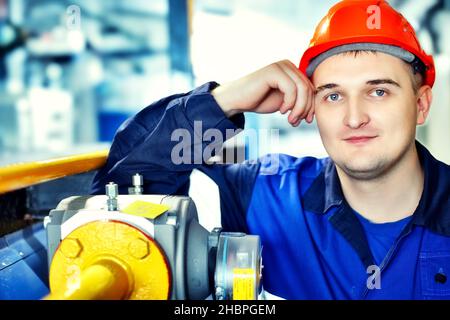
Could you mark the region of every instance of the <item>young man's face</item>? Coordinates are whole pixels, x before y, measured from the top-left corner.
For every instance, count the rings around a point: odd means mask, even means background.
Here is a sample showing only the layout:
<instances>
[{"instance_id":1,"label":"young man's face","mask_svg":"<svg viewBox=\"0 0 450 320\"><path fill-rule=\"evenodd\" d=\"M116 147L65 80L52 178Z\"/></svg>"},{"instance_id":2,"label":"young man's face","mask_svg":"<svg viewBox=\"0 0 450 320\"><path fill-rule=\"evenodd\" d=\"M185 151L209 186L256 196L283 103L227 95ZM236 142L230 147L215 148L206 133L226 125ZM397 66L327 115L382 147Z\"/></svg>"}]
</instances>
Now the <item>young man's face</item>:
<instances>
[{"instance_id":1,"label":"young man's face","mask_svg":"<svg viewBox=\"0 0 450 320\"><path fill-rule=\"evenodd\" d=\"M398 58L378 52L360 52L359 54L349 53L341 54L330 57L318 66L313 75L312 81L317 91L315 99L315 113L321 137L325 148L332 159L345 173L356 179L372 179L380 176L401 159L414 146L416 125L422 121L418 113L417 95L413 87L410 67Z\"/></svg>"}]
</instances>

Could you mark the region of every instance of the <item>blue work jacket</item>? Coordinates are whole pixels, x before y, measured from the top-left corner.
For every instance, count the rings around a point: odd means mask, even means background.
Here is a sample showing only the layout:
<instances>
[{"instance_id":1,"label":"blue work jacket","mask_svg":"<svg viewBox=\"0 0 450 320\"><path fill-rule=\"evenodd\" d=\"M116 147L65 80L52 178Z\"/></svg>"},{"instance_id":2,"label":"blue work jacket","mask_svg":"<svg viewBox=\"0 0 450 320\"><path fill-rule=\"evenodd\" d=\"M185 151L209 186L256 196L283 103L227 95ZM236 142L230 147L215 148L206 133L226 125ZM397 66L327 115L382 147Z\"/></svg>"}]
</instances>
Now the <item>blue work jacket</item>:
<instances>
[{"instance_id":1,"label":"blue work jacket","mask_svg":"<svg viewBox=\"0 0 450 320\"><path fill-rule=\"evenodd\" d=\"M202 121L202 130L217 129L226 137L226 129L244 128L244 117L241 113L228 119L209 92L218 84L209 82L188 93L170 96L153 103L125 122L116 133L106 164L94 178L92 193L97 194L104 193L104 185L111 181L119 184L120 193L126 193L131 184L131 176L137 172L144 176L144 192L151 194L167 194L188 195L190 173L196 168L210 177L218 186L220 193L221 220L223 229L260 235L263 247L263 288L273 295L287 299L450 299L450 207L450 167L434 158L418 141L416 144L425 179L424 189L418 207L380 265L376 266L361 223L344 198L335 166L330 158L319 159L312 157L298 158L286 155L268 155L256 161L237 164L209 164L193 159L190 163L174 164L170 154L178 141L172 141L171 136L174 129L185 128L193 135L202 133L194 131L194 121ZM192 150L204 149L213 142L198 139L192 143Z\"/></svg>"}]
</instances>

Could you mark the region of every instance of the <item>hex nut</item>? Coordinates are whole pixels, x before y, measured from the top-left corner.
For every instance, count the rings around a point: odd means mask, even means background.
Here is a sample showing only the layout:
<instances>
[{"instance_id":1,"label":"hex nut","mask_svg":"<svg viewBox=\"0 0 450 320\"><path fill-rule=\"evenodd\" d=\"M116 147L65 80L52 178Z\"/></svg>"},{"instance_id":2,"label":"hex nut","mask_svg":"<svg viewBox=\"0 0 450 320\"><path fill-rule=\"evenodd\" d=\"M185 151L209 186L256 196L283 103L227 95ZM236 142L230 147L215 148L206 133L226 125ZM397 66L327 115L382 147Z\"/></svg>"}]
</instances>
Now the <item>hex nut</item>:
<instances>
[{"instance_id":1,"label":"hex nut","mask_svg":"<svg viewBox=\"0 0 450 320\"><path fill-rule=\"evenodd\" d=\"M68 258L72 258L72 259L77 257L81 254L83 247L81 243L78 239L74 238L67 238L62 241L60 248L61 252L64 256Z\"/></svg>"},{"instance_id":2,"label":"hex nut","mask_svg":"<svg viewBox=\"0 0 450 320\"><path fill-rule=\"evenodd\" d=\"M137 259L143 259L149 255L150 253L150 247L148 241L140 238L136 238L130 242L128 248L130 255Z\"/></svg>"}]
</instances>

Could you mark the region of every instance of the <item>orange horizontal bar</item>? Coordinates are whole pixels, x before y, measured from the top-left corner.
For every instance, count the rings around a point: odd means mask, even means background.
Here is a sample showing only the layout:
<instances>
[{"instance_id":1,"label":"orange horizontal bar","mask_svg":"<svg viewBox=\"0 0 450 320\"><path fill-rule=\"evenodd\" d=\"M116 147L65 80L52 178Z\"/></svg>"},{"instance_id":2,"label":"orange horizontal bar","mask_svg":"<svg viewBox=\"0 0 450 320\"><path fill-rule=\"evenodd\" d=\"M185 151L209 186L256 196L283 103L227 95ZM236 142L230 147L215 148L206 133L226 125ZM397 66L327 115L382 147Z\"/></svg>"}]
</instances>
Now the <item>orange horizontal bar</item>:
<instances>
[{"instance_id":1,"label":"orange horizontal bar","mask_svg":"<svg viewBox=\"0 0 450 320\"><path fill-rule=\"evenodd\" d=\"M0 167L0 194L20 189L44 182L55 179L90 171L95 170L103 166L106 162L108 150L103 150L96 152L83 154L52 159L48 160L25 163L14 164L3 167Z\"/></svg>"}]
</instances>

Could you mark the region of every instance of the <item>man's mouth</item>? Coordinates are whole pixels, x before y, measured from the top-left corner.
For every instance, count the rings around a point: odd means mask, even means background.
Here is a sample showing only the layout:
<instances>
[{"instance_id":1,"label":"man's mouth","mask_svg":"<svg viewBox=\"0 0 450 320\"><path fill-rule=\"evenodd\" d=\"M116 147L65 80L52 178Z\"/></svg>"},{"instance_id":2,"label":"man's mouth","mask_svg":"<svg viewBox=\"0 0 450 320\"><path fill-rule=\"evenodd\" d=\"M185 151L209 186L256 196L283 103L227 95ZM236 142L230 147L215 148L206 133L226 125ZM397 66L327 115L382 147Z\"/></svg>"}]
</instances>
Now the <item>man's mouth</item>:
<instances>
[{"instance_id":1,"label":"man's mouth","mask_svg":"<svg viewBox=\"0 0 450 320\"><path fill-rule=\"evenodd\" d=\"M378 136L350 136L352 137L345 138L344 141L345 141L352 144L363 144L368 142L376 138Z\"/></svg>"}]
</instances>

